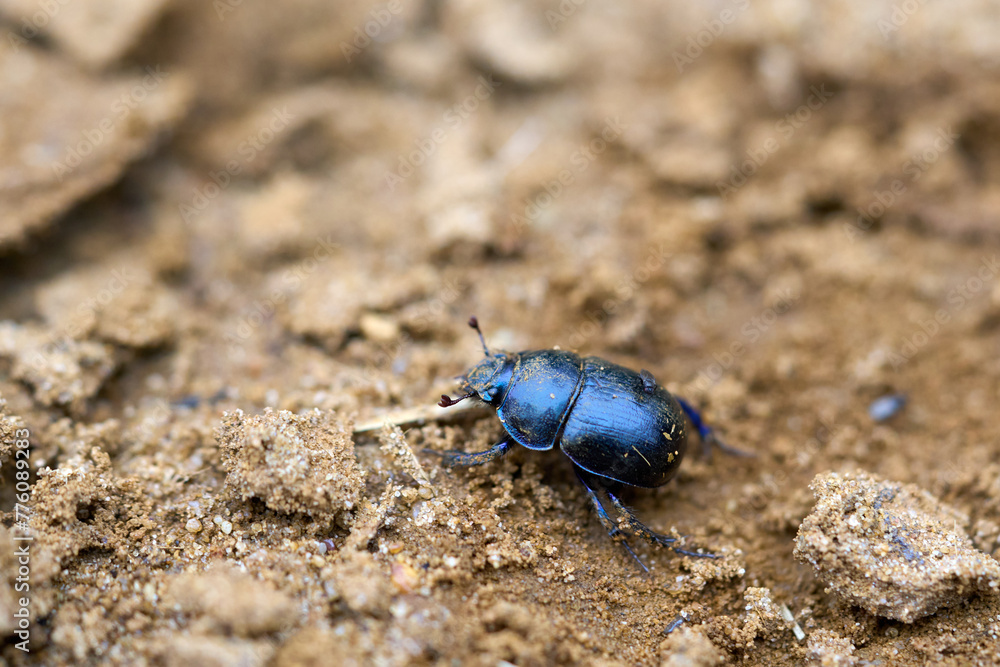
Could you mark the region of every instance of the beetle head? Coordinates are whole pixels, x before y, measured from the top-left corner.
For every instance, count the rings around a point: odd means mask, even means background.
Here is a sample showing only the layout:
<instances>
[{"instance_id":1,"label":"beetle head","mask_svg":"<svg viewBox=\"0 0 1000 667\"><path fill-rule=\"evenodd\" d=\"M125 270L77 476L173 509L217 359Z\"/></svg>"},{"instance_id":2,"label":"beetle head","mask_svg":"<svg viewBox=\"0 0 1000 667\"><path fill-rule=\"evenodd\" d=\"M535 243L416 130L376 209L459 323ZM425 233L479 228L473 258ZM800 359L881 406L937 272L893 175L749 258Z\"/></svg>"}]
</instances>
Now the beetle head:
<instances>
[{"instance_id":1,"label":"beetle head","mask_svg":"<svg viewBox=\"0 0 1000 667\"><path fill-rule=\"evenodd\" d=\"M491 404L495 404L503 399L509 386L513 373L515 362L514 356L506 353L495 353L487 357L471 368L465 377L465 382L468 388L477 394L484 401Z\"/></svg>"},{"instance_id":2,"label":"beetle head","mask_svg":"<svg viewBox=\"0 0 1000 667\"><path fill-rule=\"evenodd\" d=\"M483 360L471 368L462 378L469 393L457 398L452 398L444 394L438 405L445 408L454 405L463 400L477 395L482 400L493 405L499 405L505 396L512 377L515 364L516 356L505 353L490 353L476 318L472 316L468 323L470 327L476 330L481 342L485 356Z\"/></svg>"}]
</instances>

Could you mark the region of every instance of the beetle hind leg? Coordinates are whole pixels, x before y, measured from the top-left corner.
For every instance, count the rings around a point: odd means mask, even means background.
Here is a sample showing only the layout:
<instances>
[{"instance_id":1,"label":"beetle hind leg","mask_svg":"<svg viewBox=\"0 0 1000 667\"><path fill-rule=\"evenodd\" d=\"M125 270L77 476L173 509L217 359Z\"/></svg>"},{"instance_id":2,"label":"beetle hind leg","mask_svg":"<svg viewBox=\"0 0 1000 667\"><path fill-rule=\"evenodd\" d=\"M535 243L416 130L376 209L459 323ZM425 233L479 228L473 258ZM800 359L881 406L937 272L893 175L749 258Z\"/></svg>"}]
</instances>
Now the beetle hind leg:
<instances>
[{"instance_id":1,"label":"beetle hind leg","mask_svg":"<svg viewBox=\"0 0 1000 667\"><path fill-rule=\"evenodd\" d=\"M683 411L687 417L695 427L698 432L702 445L702 455L710 460L713 446L730 455L745 457L755 457L755 453L739 449L725 443L716 436L714 430L705 424L699 412L685 400L675 396Z\"/></svg>"},{"instance_id":2,"label":"beetle hind leg","mask_svg":"<svg viewBox=\"0 0 1000 667\"><path fill-rule=\"evenodd\" d=\"M609 490L605 488L606 493L613 503L616 510L623 519L630 532L654 545L665 546L680 554L692 557L707 558L719 558L716 554L698 552L686 550L677 546L677 538L658 533L652 530L641 521L636 516L620 499Z\"/></svg>"},{"instance_id":3,"label":"beetle hind leg","mask_svg":"<svg viewBox=\"0 0 1000 667\"><path fill-rule=\"evenodd\" d=\"M425 450L426 452L436 454L442 456L442 465L449 468L454 467L466 467L482 465L498 459L507 453L511 446L511 440L506 437L489 449L481 452L469 453L454 450L442 452L438 452L434 450Z\"/></svg>"},{"instance_id":4,"label":"beetle hind leg","mask_svg":"<svg viewBox=\"0 0 1000 667\"><path fill-rule=\"evenodd\" d=\"M632 549L625 538L625 536L608 514L596 492L585 479L585 473L578 468L576 468L577 477L585 488L586 492L593 505L599 520L602 525L607 531L612 540L620 542L626 550L645 572L650 571Z\"/></svg>"}]
</instances>

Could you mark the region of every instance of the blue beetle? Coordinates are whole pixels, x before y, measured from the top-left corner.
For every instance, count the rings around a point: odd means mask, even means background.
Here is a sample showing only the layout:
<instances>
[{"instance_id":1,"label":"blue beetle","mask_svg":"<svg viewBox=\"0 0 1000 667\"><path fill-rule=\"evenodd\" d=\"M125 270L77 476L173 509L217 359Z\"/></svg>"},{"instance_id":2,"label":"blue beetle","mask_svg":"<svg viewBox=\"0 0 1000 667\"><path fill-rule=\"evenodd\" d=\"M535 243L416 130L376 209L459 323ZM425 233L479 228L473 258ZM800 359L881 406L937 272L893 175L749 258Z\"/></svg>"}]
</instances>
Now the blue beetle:
<instances>
[{"instance_id":1,"label":"blue beetle","mask_svg":"<svg viewBox=\"0 0 1000 667\"><path fill-rule=\"evenodd\" d=\"M515 353L490 353L475 316L468 323L478 333L486 358L471 368L463 378L467 393L457 398L442 396L439 406L447 407L474 396L494 407L506 432L501 441L486 451L474 453L449 451L442 454L445 467L483 465L506 454L514 442L532 450L549 450L557 445L572 462L602 524L612 538L619 541L645 571L644 567L601 502L598 491L605 492L629 532L656 545L662 545L688 556L711 557L715 555L684 550L677 546L676 538L656 533L643 524L619 499L616 492L621 485L652 488L663 485L674 476L686 451L687 437L684 415L694 424L706 449L713 444L734 454L744 453L722 444L688 403L668 393L646 369L639 373L595 356L583 358L572 352L553 349Z\"/></svg>"}]
</instances>

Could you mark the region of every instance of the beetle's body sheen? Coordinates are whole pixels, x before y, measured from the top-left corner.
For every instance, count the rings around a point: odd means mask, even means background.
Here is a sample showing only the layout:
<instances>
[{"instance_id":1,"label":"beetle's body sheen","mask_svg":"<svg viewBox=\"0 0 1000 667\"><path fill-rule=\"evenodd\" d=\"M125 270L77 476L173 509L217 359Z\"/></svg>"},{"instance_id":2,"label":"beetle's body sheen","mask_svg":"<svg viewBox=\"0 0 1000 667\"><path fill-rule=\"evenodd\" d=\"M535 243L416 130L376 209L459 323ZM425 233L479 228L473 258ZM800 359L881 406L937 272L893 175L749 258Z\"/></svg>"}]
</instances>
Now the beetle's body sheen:
<instances>
[{"instance_id":1,"label":"beetle's body sheen","mask_svg":"<svg viewBox=\"0 0 1000 667\"><path fill-rule=\"evenodd\" d=\"M547 450L557 446L580 468L599 477L629 485L650 488L661 486L675 474L687 447L684 414L679 402L647 374L641 374L597 357L582 358L573 352L558 350L540 350L489 356L470 370L467 376L468 387L482 399L497 409L499 419L512 439L528 449Z\"/></svg>"},{"instance_id":2,"label":"beetle's body sheen","mask_svg":"<svg viewBox=\"0 0 1000 667\"><path fill-rule=\"evenodd\" d=\"M652 532L615 495L620 484L651 488L665 484L675 473L686 450L685 415L694 424L704 444L721 445L691 406L662 389L648 371L638 373L595 356L583 358L572 352L552 349L515 353L490 353L474 316L468 323L478 332L486 358L469 370L464 379L468 393L456 399L443 395L440 404L443 408L475 396L494 407L506 431L504 438L486 451L471 453L457 451L443 452L446 466L480 466L504 455L514 441L531 450L548 450L558 445L572 462L602 525L645 568L623 537L622 528L656 545L667 546L684 555L709 557L713 555L678 549L677 538ZM620 516L618 524L611 519L597 492L604 492Z\"/></svg>"}]
</instances>

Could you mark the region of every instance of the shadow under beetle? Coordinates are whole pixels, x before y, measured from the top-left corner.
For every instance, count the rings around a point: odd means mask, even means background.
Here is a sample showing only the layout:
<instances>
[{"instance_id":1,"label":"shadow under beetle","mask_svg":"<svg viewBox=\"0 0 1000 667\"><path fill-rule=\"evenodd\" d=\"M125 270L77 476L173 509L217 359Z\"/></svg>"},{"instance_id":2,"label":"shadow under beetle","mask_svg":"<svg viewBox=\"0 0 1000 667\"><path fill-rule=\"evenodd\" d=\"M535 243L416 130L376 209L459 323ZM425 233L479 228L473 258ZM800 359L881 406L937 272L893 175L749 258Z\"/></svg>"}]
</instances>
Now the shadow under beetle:
<instances>
[{"instance_id":1,"label":"shadow under beetle","mask_svg":"<svg viewBox=\"0 0 1000 667\"><path fill-rule=\"evenodd\" d=\"M475 453L452 451L441 453L446 467L483 465L506 454L514 441L530 450L548 450L557 445L572 462L602 525L647 572L646 568L630 547L617 523L611 519L597 492L603 491L621 518L621 525L633 535L687 556L716 558L710 554L679 549L676 538L656 533L643 524L616 495L621 485L654 488L665 484L676 472L686 450L685 414L697 430L707 453L713 444L730 453L747 454L722 444L691 406L660 387L646 369L638 373L595 356L583 358L572 352L554 349L508 353L490 353L475 316L468 323L478 333L486 358L471 368L463 378L467 394L454 399L443 395L439 405L446 408L468 398L477 397L495 408L506 433L498 443L486 451Z\"/></svg>"}]
</instances>

